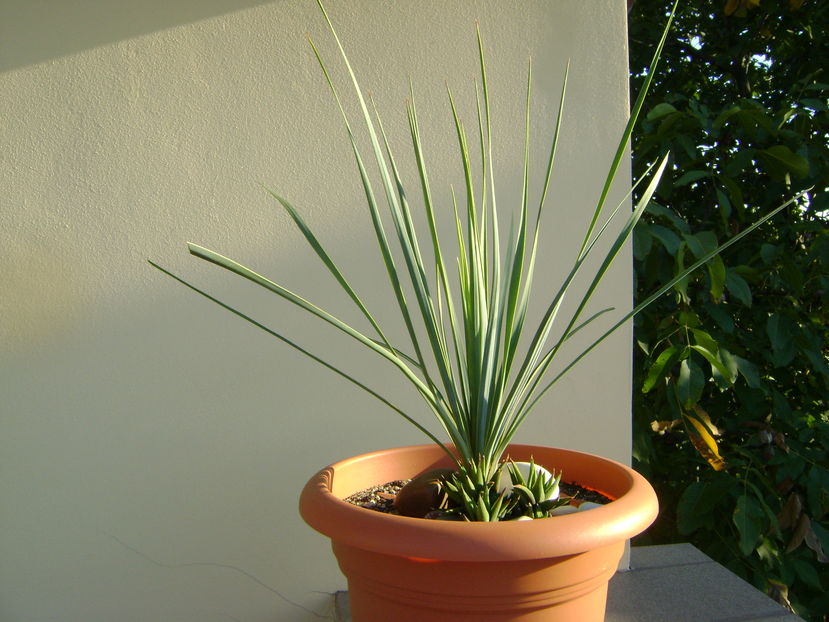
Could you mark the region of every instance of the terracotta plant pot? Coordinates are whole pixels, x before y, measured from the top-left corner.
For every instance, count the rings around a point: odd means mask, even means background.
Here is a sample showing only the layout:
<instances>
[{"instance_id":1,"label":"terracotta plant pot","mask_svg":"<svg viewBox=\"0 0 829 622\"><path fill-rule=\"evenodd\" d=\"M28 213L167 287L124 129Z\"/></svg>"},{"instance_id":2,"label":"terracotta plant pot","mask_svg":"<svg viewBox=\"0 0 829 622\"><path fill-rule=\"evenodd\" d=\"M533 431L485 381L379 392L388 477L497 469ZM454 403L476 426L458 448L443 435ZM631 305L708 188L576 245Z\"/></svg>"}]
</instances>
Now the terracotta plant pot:
<instances>
[{"instance_id":1,"label":"terracotta plant pot","mask_svg":"<svg viewBox=\"0 0 829 622\"><path fill-rule=\"evenodd\" d=\"M565 472L563 479L604 493L615 501L596 509L544 519L493 523L438 521L384 514L345 503L342 499L374 485L418 475L433 468L452 466L446 455L434 444L379 451L350 458L323 469L306 484L300 498L300 512L309 525L329 537L341 569L347 578L353 622L591 622L604 620L608 581L615 572L624 549L625 540L649 527L659 510L654 490L642 476L620 463L581 452L525 445L512 445L507 454L515 461L534 459L540 466Z\"/></svg>"}]
</instances>

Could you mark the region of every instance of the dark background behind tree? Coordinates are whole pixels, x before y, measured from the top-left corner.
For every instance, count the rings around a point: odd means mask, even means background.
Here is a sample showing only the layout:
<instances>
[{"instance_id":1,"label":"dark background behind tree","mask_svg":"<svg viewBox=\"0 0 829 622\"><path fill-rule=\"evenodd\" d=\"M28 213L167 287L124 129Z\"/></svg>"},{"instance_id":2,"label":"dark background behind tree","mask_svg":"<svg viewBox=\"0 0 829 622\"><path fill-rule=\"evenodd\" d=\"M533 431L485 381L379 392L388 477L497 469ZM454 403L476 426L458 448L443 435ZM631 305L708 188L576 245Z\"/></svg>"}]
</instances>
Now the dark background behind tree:
<instances>
[{"instance_id":1,"label":"dark background behind tree","mask_svg":"<svg viewBox=\"0 0 829 622\"><path fill-rule=\"evenodd\" d=\"M827 363L829 326L829 2L822 0L680 0L676 21L654 81L645 117L634 136L634 175L638 178L664 151L671 151L673 170L667 174L633 241L638 296L644 296L706 251L800 191L807 190L798 202L641 314L635 323L635 465L655 484L663 508L659 520L640 543L689 541L808 620L829 620L829 367ZM632 91L635 95L673 2L666 0L635 0L629 14Z\"/></svg>"}]
</instances>

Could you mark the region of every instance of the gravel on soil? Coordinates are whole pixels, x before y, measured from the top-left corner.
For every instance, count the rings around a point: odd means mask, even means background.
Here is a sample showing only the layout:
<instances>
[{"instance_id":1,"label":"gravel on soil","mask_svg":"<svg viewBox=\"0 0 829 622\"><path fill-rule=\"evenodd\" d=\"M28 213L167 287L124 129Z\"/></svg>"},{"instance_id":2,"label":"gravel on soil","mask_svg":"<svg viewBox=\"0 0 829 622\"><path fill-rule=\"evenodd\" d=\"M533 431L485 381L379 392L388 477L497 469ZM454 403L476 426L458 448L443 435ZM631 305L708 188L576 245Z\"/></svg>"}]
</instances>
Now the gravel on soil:
<instances>
[{"instance_id":1,"label":"gravel on soil","mask_svg":"<svg viewBox=\"0 0 829 622\"><path fill-rule=\"evenodd\" d=\"M347 497L345 501L354 505L379 512L398 515L399 513L394 506L394 498L402 487L411 480L395 480L366 489ZM573 498L581 502L589 502L605 504L613 500L597 491L582 487L577 484L561 482L560 487L562 494Z\"/></svg>"}]
</instances>

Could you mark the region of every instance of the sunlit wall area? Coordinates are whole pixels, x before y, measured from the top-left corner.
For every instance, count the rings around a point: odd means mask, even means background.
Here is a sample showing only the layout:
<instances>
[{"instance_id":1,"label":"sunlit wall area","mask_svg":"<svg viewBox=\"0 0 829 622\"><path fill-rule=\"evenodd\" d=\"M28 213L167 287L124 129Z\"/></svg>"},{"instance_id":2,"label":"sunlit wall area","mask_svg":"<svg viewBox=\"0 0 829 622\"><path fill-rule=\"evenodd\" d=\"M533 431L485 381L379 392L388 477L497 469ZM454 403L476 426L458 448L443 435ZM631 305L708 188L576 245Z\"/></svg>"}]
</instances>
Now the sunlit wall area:
<instances>
[{"instance_id":1,"label":"sunlit wall area","mask_svg":"<svg viewBox=\"0 0 829 622\"><path fill-rule=\"evenodd\" d=\"M419 432L373 398L151 267L148 258L353 373L435 430L427 412L399 375L354 342L252 285L187 255L188 240L229 255L360 326L360 317L266 188L288 197L315 230L392 337L405 338L372 233L359 178L341 117L308 41L312 39L327 62L361 144L368 148L342 62L316 3L309 0L227 0L132 3L13 0L0 4L0 587L0 618L3 622L290 621L327 619L331 612L331 592L346 588L324 539L301 523L296 507L299 490L310 475L332 461L364 451L425 441ZM537 203L565 69L571 63L563 130L542 233L536 280L538 318L573 261L627 116L625 4L616 0L551 2L331 0L327 6L361 82L372 95L420 214L404 103L414 90L435 195L444 219L451 214L451 186L460 193L464 180L445 86L449 85L470 137L476 135L477 20L485 43L492 105L497 199L505 230L521 196L527 59L533 64L530 196ZM630 460L630 334L624 329L583 361L533 414L519 440L573 447ZM630 256L623 256L588 311L631 308ZM625 166L608 204L621 202L629 180Z\"/></svg>"}]
</instances>

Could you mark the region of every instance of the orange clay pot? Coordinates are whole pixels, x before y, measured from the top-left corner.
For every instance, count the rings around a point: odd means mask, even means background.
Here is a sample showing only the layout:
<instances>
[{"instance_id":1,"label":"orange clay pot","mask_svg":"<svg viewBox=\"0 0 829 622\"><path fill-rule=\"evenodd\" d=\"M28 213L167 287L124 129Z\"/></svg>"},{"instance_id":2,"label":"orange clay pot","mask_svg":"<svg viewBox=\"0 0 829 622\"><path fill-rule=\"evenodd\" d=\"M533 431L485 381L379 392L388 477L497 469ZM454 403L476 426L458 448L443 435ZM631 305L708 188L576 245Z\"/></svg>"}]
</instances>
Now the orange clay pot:
<instances>
[{"instance_id":1,"label":"orange clay pot","mask_svg":"<svg viewBox=\"0 0 829 622\"><path fill-rule=\"evenodd\" d=\"M515 461L534 461L550 470L563 471L563 480L601 491L615 501L596 509L543 519L492 523L439 521L384 514L348 504L341 499L377 484L413 477L430 469L453 466L444 452L433 444L379 451L350 458L323 469L307 483L300 497L300 513L310 526L331 538L333 549L348 583L353 622L596 622L604 619L608 581L617 569L627 539L647 528L657 516L658 506L654 490L642 476L620 463L581 452L525 445L511 445L507 454Z\"/></svg>"}]
</instances>

